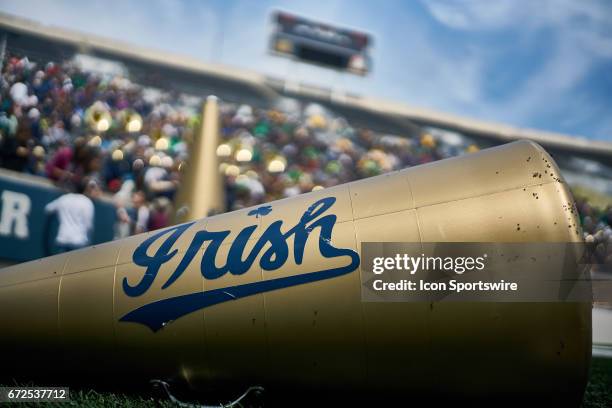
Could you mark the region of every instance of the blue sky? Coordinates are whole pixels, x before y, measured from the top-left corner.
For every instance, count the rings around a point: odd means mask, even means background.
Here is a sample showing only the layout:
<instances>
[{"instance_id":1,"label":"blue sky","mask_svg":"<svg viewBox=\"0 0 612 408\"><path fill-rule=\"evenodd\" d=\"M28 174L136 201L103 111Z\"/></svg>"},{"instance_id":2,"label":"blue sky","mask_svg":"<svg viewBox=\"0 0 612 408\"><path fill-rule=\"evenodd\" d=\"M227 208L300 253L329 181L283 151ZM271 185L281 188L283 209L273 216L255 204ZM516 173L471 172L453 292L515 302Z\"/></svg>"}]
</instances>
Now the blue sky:
<instances>
[{"instance_id":1,"label":"blue sky","mask_svg":"<svg viewBox=\"0 0 612 408\"><path fill-rule=\"evenodd\" d=\"M253 1L243 0L179 1L161 0L139 1L66 1L0 0L0 10L46 23L119 39L145 46L189 55L204 61L236 66L264 73L402 102L412 105L517 126L541 129L612 141L612 2L556 0L480 0L453 2L444 0L420 1L371 1L341 0ZM271 56L266 53L270 11L281 9L324 21L368 31L376 38L373 51L374 71L366 78L344 75Z\"/></svg>"}]
</instances>

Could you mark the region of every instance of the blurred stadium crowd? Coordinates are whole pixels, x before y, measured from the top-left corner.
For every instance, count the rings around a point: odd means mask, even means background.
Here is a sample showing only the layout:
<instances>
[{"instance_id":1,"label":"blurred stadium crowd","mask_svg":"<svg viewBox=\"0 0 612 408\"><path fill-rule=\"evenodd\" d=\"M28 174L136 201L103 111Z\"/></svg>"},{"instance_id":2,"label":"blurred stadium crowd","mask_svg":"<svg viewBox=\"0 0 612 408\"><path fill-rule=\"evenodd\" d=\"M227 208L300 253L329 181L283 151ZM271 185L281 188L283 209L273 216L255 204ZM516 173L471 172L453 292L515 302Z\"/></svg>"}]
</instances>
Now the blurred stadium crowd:
<instances>
[{"instance_id":1,"label":"blurred stadium crowd","mask_svg":"<svg viewBox=\"0 0 612 408\"><path fill-rule=\"evenodd\" d=\"M95 182L116 203L118 219L115 236L119 237L164 227L170 222L172 200L180 182L180 171L188 156L188 145L199 128L199 107L201 102L137 85L121 75L105 75L84 70L74 61L35 63L22 56L8 55L3 62L0 90L0 167L46 177L65 190L72 191L82 184ZM283 98L274 109L258 109L248 105L221 103L221 143L216 151L221 163L220 170L226 177L226 208L233 210L346 182L477 150L478 146L462 135L430 129L405 135L389 135L351 126L347 121L316 104L306 104ZM612 262L612 207L596 208L580 197L577 202L587 241L602 243L601 260Z\"/></svg>"},{"instance_id":2,"label":"blurred stadium crowd","mask_svg":"<svg viewBox=\"0 0 612 408\"><path fill-rule=\"evenodd\" d=\"M106 192L113 195L120 221L116 235L121 236L166 226L169 222L171 201L179 181L179 169L186 156L187 147L185 141L191 139L198 117L176 108L178 105L170 95L150 95L142 88L119 76L106 76L81 70L76 63L69 61L59 64L51 62L41 65L31 62L25 57L12 56L5 59L2 71L0 121L0 162L2 167L46 177L67 191L77 190L80 185L94 181Z\"/></svg>"},{"instance_id":3,"label":"blurred stadium crowd","mask_svg":"<svg viewBox=\"0 0 612 408\"><path fill-rule=\"evenodd\" d=\"M225 174L228 194L228 208L236 209L332 186L350 181L436 160L455 155L466 150L478 150L476 146L461 139L455 146L439 143L431 134L419 132L408 137L380 134L368 129L355 129L342 118L336 116L317 104L308 104L303 107L295 100L283 99L275 109L265 110L253 109L250 105L222 105L222 142L216 151L222 162L221 169Z\"/></svg>"}]
</instances>

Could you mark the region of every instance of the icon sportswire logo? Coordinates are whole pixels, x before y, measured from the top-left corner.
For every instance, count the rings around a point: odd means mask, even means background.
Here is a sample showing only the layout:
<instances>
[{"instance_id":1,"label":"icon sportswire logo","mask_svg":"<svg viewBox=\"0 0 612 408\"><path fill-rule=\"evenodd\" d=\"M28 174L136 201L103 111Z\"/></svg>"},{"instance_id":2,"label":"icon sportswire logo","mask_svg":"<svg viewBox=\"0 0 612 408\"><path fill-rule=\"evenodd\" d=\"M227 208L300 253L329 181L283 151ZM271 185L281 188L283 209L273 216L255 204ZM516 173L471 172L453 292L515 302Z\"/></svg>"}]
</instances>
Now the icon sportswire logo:
<instances>
[{"instance_id":1,"label":"icon sportswire logo","mask_svg":"<svg viewBox=\"0 0 612 408\"><path fill-rule=\"evenodd\" d=\"M283 223L280 219L270 224L260 237L248 255L244 254L245 247L258 225L248 226L241 230L232 243L224 265L215 262L219 248L231 231L213 231L201 230L196 233L175 270L160 288L166 289L178 279L192 262L204 244L209 243L201 258L200 268L203 278L209 280L217 279L229 273L233 275L241 275L247 272L261 253L259 265L264 272L279 270L291 255L297 265L302 264L307 241L310 235L315 229L319 229L319 252L323 258L349 257L350 262L345 266L309 272L297 275L283 277L183 295L159 300L137 308L119 319L123 322L134 322L146 325L155 333L168 322L200 309L220 303L270 291L327 279L343 275L356 270L360 262L359 254L351 248L336 248L331 243L331 237L337 218L334 214L325 214L336 201L335 197L328 197L316 201L304 212L296 225L283 232ZM180 236L195 223L191 222L167 229L151 236L140 244L134 252L132 258L134 263L145 268L144 273L138 282L131 284L126 277L122 282L123 291L127 296L138 297L147 292L155 280L161 267L178 253L178 249L172 248ZM258 217L268 215L272 210L270 206L264 206L262 211L252 210L248 215ZM147 253L150 245L161 240L160 248L151 255ZM292 236L294 245L291 251L288 241Z\"/></svg>"}]
</instances>

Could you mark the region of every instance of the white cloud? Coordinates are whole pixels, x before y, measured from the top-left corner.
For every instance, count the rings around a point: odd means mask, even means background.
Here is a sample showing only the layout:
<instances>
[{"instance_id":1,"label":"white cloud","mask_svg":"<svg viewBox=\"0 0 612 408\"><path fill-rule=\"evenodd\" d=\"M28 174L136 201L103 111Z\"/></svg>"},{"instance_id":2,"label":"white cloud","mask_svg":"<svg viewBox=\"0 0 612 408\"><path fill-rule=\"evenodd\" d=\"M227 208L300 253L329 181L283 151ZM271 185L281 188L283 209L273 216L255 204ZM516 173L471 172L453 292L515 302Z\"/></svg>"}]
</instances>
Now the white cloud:
<instances>
[{"instance_id":1,"label":"white cloud","mask_svg":"<svg viewBox=\"0 0 612 408\"><path fill-rule=\"evenodd\" d=\"M592 127L594 136L600 137L609 126L597 125L603 118L597 118L597 114L602 114L601 109L593 104L578 104L574 102L578 89L598 64L606 63L612 65L612 9L601 2L591 1L574 2L562 0L530 2L522 2L507 0L490 2L476 0L458 4L444 0L432 0L424 3L434 20L451 29L468 32L499 32L503 30L512 30L518 33L521 39L520 44L507 44L508 49L514 46L527 47L546 44L548 48L544 55L548 55L535 71L515 84L508 84L509 91L502 101L490 102L482 99L473 110L483 117L525 126L541 121L542 116L548 115L554 117L565 115L565 123L559 123L557 128L563 128L572 122L577 129L582 125ZM495 60L482 61L483 67L492 64Z\"/></svg>"},{"instance_id":2,"label":"white cloud","mask_svg":"<svg viewBox=\"0 0 612 408\"><path fill-rule=\"evenodd\" d=\"M473 0L462 2L447 0L423 0L423 3L433 17L440 23L452 28L464 30L498 30L508 28L531 29L544 26L561 26L576 25L590 30L594 25L609 24L611 15L610 6L600 1L589 0L577 2L570 0L546 0L532 1L498 0L494 1L482 0Z\"/></svg>"},{"instance_id":3,"label":"white cloud","mask_svg":"<svg viewBox=\"0 0 612 408\"><path fill-rule=\"evenodd\" d=\"M520 16L524 11L523 3L511 0L458 2L443 0L436 0L434 1L426 1L425 5L433 17L443 24L456 29L474 29L503 28L508 25L513 23L512 19Z\"/></svg>"}]
</instances>

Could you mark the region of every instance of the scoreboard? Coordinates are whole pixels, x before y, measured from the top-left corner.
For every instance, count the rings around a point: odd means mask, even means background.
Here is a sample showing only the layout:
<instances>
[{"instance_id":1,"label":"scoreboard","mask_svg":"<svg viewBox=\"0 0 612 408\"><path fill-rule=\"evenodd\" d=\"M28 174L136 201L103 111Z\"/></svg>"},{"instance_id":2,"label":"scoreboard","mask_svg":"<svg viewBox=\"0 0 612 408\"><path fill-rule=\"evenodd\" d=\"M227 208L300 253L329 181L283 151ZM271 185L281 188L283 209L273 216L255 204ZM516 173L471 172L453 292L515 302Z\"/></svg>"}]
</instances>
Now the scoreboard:
<instances>
[{"instance_id":1,"label":"scoreboard","mask_svg":"<svg viewBox=\"0 0 612 408\"><path fill-rule=\"evenodd\" d=\"M367 33L333 26L294 15L284 12L275 12L272 17L273 29L270 41L270 52L276 55L284 56L305 62L352 73L359 75L366 75L371 69L371 59L369 53L373 38Z\"/></svg>"}]
</instances>

